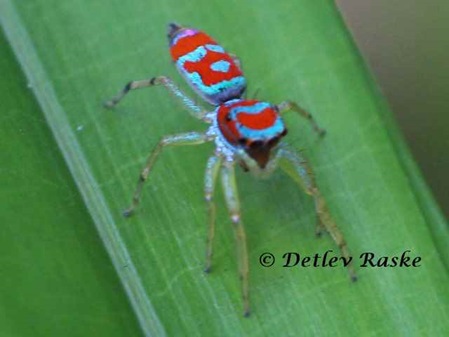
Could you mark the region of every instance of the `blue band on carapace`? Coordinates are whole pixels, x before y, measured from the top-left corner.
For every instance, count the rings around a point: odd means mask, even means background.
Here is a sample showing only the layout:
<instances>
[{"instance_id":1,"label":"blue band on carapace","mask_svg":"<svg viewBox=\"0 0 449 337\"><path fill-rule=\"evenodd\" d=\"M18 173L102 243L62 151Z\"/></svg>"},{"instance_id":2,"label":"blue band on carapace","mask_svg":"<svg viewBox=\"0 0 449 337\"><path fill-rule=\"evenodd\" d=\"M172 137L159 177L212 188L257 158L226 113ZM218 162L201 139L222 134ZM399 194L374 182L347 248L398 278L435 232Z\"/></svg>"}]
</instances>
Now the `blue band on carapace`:
<instances>
[{"instance_id":1,"label":"blue band on carapace","mask_svg":"<svg viewBox=\"0 0 449 337\"><path fill-rule=\"evenodd\" d=\"M277 136L283 132L285 128L284 124L281 118L277 118L274 124L270 127L258 130L252 129L237 123L237 128L241 135L245 138L254 140L258 140L265 139L263 140L271 139Z\"/></svg>"},{"instance_id":2,"label":"blue band on carapace","mask_svg":"<svg viewBox=\"0 0 449 337\"><path fill-rule=\"evenodd\" d=\"M271 106L269 103L265 102L256 102L258 103L248 106L237 106L232 108L230 112L230 116L232 120L236 119L237 114L242 113L253 114L257 114L267 108L270 108Z\"/></svg>"}]
</instances>

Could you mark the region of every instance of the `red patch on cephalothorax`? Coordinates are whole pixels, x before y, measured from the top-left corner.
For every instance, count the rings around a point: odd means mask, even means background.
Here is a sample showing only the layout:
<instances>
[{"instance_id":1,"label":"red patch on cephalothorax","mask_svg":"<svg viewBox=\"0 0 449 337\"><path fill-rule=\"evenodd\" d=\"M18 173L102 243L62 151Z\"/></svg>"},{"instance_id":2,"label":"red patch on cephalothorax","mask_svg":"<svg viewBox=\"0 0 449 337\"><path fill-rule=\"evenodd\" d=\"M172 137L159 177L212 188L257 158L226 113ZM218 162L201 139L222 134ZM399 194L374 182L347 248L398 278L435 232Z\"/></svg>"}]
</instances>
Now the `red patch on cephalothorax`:
<instances>
[{"instance_id":1,"label":"red patch on cephalothorax","mask_svg":"<svg viewBox=\"0 0 449 337\"><path fill-rule=\"evenodd\" d=\"M220 53L216 52L206 49L207 53L203 59L198 62L194 62L186 61L184 64L184 69L190 73L197 72L201 77L203 84L208 86L213 85L225 80L229 81L238 76L242 76L242 73L235 63L233 59L226 53ZM229 62L230 66L227 72L214 71L210 68L212 64L219 61L224 61Z\"/></svg>"},{"instance_id":2,"label":"red patch on cephalothorax","mask_svg":"<svg viewBox=\"0 0 449 337\"><path fill-rule=\"evenodd\" d=\"M178 40L176 44L175 44L170 47L170 51L172 58L175 62L182 56L187 54L193 51L200 46L203 46L207 44L217 44L211 37L206 34L202 32L197 32L196 34L183 37Z\"/></svg>"},{"instance_id":3,"label":"red patch on cephalothorax","mask_svg":"<svg viewBox=\"0 0 449 337\"><path fill-rule=\"evenodd\" d=\"M229 120L228 116L231 109L235 104L229 106L221 105L218 110L217 116L219 129L224 137L229 143L233 145L237 145L239 140L241 136L236 126L236 120Z\"/></svg>"},{"instance_id":4,"label":"red patch on cephalothorax","mask_svg":"<svg viewBox=\"0 0 449 337\"><path fill-rule=\"evenodd\" d=\"M253 106L262 102L255 100L240 100L230 104L220 106L217 116L218 120L218 124L225 138L232 144L236 144L244 135L241 134L238 129L238 125L254 130L262 130L267 129L275 125L276 121L279 117L278 112L273 107L269 106L256 113L249 113L241 112L232 117L230 113L232 109L239 107ZM252 139L248 139L249 143Z\"/></svg>"},{"instance_id":5,"label":"red patch on cephalothorax","mask_svg":"<svg viewBox=\"0 0 449 337\"><path fill-rule=\"evenodd\" d=\"M232 109L236 107L252 106L260 102L256 100L243 100L227 105L221 105L218 111L217 117L218 119L218 124L221 131L226 140L232 144L236 145L243 136L239 131L236 124L239 124L254 130L262 130L273 126L279 114L272 107L268 107L255 114L244 113L242 112L236 115L236 118L231 118L230 113Z\"/></svg>"},{"instance_id":6,"label":"red patch on cephalothorax","mask_svg":"<svg viewBox=\"0 0 449 337\"><path fill-rule=\"evenodd\" d=\"M260 168L265 168L270 159L272 149L277 145L282 137L286 135L287 131L285 128L283 130L273 134L269 129L275 125L276 121L279 117L279 113L274 107L270 106L266 103L255 100L239 100L232 103L226 103L218 107L217 115L218 127L223 137L233 146L242 146L246 153L257 162ZM252 114L243 112L231 113L234 108L243 107L254 107L257 105L262 108ZM251 133L246 129L261 130L261 138L251 138ZM246 164L242 162L241 165L247 169ZM266 128L267 137L263 136ZM265 104L267 107L263 108ZM240 128L245 127L245 129Z\"/></svg>"},{"instance_id":7,"label":"red patch on cephalothorax","mask_svg":"<svg viewBox=\"0 0 449 337\"><path fill-rule=\"evenodd\" d=\"M237 117L239 123L249 128L256 130L261 130L266 129L274 125L275 122L278 117L278 113L271 107L267 107L256 114L240 113Z\"/></svg>"}]
</instances>

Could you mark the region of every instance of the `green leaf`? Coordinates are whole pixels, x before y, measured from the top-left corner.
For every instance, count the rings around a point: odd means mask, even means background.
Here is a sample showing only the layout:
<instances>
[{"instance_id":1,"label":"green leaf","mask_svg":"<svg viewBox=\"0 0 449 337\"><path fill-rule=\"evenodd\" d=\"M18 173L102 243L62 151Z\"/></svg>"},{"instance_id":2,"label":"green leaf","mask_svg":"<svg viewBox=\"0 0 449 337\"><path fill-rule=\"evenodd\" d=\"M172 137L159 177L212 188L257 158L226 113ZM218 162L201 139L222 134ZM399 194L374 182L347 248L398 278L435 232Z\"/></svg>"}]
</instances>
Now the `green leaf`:
<instances>
[{"instance_id":1,"label":"green leaf","mask_svg":"<svg viewBox=\"0 0 449 337\"><path fill-rule=\"evenodd\" d=\"M77 189L41 112L29 89L11 50L7 48L0 48L0 89L2 106L1 125L1 136L2 148L0 159L2 169L0 194L2 234L0 238L0 261L1 269L0 290L0 336L7 336L118 336L138 336L140 332L138 323L94 227L92 219L86 210ZM0 34L0 45L8 46L4 36Z\"/></svg>"},{"instance_id":2,"label":"green leaf","mask_svg":"<svg viewBox=\"0 0 449 337\"><path fill-rule=\"evenodd\" d=\"M259 1L136 1L100 3L85 0L66 2L36 0L32 3L4 0L0 5L0 17L7 36L27 76L128 295L144 332L148 335L243 335L440 335L448 329L448 227L432 199L394 126L387 108L358 54L332 1L263 2ZM373 252L378 256L393 256L410 249L412 255L423 257L419 268L357 268L360 281L352 285L344 268L281 268L282 253L292 251L310 255L338 249L330 238L316 239L314 235L315 214L312 201L281 172L275 173L270 180L260 181L242 172L237 175L250 252L252 316L248 320L243 318L232 231L221 195L217 194L218 215L213 272L207 276L203 272L207 216L202 194L205 163L213 148L211 144L200 147L168 149L162 155L145 187L143 202L133 219L123 219L120 212L129 204L138 174L150 150L162 135L193 130L205 130L206 126L194 120L160 87L133 93L113 111L104 111L100 105L128 81L158 75L168 75L182 83L169 61L166 37L166 23L175 21L205 30L239 56L250 84L250 96L258 89L258 97L276 103L288 98L300 102L328 131L327 137L319 142L306 123L292 115L285 117L289 128L288 142L297 149L303 149L316 173L318 184L356 259L362 252ZM257 261L263 252L272 252L278 260L273 268L262 268Z\"/></svg>"}]
</instances>

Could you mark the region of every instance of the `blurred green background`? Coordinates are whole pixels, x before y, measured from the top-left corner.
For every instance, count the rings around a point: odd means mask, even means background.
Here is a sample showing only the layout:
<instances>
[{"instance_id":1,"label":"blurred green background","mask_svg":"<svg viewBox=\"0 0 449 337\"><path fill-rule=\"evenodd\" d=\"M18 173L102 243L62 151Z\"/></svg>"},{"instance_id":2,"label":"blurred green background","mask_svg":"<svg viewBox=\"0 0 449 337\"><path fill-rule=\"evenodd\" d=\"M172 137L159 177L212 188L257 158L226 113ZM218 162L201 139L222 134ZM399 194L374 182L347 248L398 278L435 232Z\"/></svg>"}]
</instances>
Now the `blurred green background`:
<instances>
[{"instance_id":1,"label":"blurred green background","mask_svg":"<svg viewBox=\"0 0 449 337\"><path fill-rule=\"evenodd\" d=\"M398 1L380 0L336 0L362 54L369 65L387 99L411 150L446 217L449 217L449 151L449 69L448 64L449 40L447 36L449 29L449 1L434 1L402 0Z\"/></svg>"}]
</instances>

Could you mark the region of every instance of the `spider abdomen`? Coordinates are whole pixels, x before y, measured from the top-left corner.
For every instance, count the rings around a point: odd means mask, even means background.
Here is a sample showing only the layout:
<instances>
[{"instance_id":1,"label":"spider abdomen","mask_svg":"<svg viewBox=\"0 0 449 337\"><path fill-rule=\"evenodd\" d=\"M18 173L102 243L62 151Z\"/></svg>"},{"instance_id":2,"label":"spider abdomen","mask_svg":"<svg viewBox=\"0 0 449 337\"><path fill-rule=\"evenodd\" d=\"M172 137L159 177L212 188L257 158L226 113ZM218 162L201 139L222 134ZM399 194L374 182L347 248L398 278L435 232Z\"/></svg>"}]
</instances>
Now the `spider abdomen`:
<instances>
[{"instance_id":1,"label":"spider abdomen","mask_svg":"<svg viewBox=\"0 0 449 337\"><path fill-rule=\"evenodd\" d=\"M243 74L236 61L215 41L208 35L203 32L190 28L183 28L172 23L169 27L170 52L177 69L195 91L205 100L214 105L218 105L224 102L241 97L246 89L246 81Z\"/></svg>"}]
</instances>

